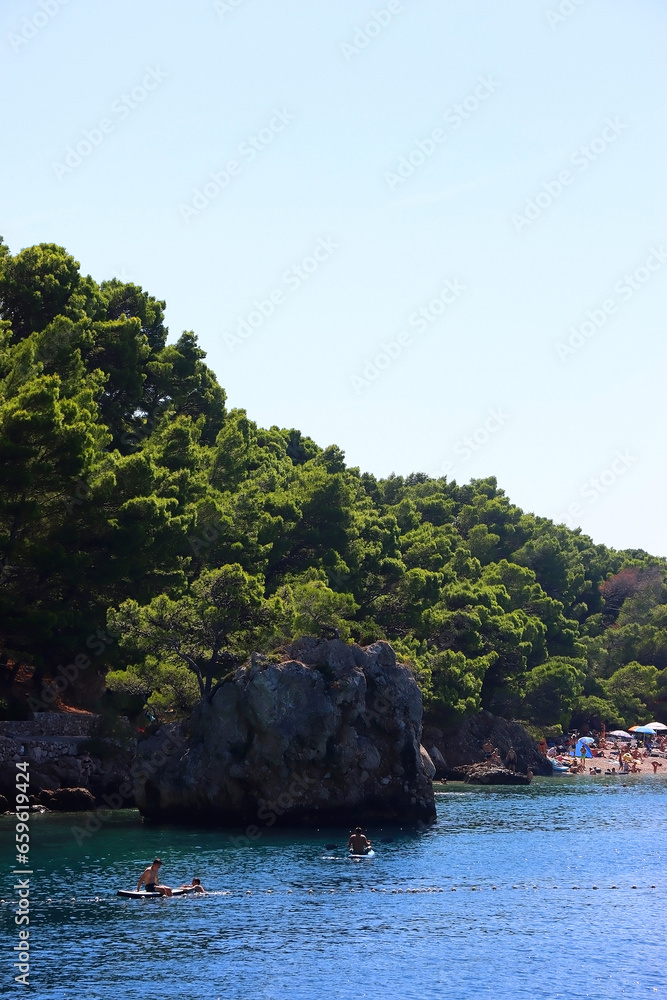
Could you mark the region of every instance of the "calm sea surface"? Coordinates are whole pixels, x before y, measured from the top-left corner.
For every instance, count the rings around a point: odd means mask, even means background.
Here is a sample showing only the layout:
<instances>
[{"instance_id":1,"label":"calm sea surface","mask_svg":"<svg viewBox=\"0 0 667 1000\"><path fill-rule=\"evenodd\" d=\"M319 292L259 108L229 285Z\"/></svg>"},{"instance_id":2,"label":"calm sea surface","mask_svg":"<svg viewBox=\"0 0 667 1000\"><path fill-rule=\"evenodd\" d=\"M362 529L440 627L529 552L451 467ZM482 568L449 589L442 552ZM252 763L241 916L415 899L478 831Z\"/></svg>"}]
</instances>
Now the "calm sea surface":
<instances>
[{"instance_id":1,"label":"calm sea surface","mask_svg":"<svg viewBox=\"0 0 667 1000\"><path fill-rule=\"evenodd\" d=\"M251 845L232 842L228 833L143 826L135 812L119 812L79 848L70 831L80 816L35 816L31 821L31 989L13 983L12 948L16 943L13 826L0 818L1 904L0 995L56 1000L135 998L314 1000L485 998L500 1000L602 997L667 998L667 782L646 778L623 785L616 779L567 778L538 779L528 788L468 788L457 784L439 798L437 825L421 835L396 829L369 830L377 848L376 858L355 862L344 856L342 832L265 832ZM135 888L140 873L156 854L163 858L162 880L173 887L198 874L211 895L139 902L115 897L117 888Z\"/></svg>"}]
</instances>

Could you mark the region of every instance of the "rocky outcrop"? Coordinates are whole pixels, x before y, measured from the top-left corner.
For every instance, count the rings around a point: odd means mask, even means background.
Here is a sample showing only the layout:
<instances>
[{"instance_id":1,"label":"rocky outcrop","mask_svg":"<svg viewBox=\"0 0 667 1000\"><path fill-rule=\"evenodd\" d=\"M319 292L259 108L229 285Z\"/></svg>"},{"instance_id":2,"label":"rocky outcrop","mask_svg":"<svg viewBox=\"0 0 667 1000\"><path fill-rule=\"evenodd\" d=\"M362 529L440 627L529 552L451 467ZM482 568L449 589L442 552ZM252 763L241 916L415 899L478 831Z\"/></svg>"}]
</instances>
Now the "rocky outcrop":
<instances>
[{"instance_id":1,"label":"rocky outcrop","mask_svg":"<svg viewBox=\"0 0 667 1000\"><path fill-rule=\"evenodd\" d=\"M281 663L271 663L256 657L196 708L188 725L164 725L155 736L139 745L135 767L135 798L142 813L150 819L232 826L247 824L249 838L274 824L315 826L381 823L431 822L436 816L430 775L436 768L420 746L422 710L421 692L409 668L398 663L390 644L381 641L365 648L335 640L304 638L290 645Z\"/></svg>"},{"instance_id":2,"label":"rocky outcrop","mask_svg":"<svg viewBox=\"0 0 667 1000\"><path fill-rule=\"evenodd\" d=\"M80 787L64 787L53 791L42 791L38 797L38 804L46 807L51 810L56 810L68 812L79 811L85 811L94 809L96 804L94 796L88 789Z\"/></svg>"},{"instance_id":3,"label":"rocky outcrop","mask_svg":"<svg viewBox=\"0 0 667 1000\"><path fill-rule=\"evenodd\" d=\"M529 785L532 779L531 774L524 774L520 772L515 772L507 768L495 765L488 765L484 763L466 765L456 768L453 773L458 779L470 784L487 785Z\"/></svg>"},{"instance_id":4,"label":"rocky outcrop","mask_svg":"<svg viewBox=\"0 0 667 1000\"><path fill-rule=\"evenodd\" d=\"M425 725L422 740L436 767L436 777L451 780L463 780L458 770L463 766L486 762L486 756L481 746L489 739L494 748L498 749L503 762L511 746L517 754L516 770L525 776L529 770L536 775L552 776L553 770L550 762L539 752L536 742L522 725L493 715L488 712L483 712L467 718L454 730L443 731L432 725Z\"/></svg>"}]
</instances>

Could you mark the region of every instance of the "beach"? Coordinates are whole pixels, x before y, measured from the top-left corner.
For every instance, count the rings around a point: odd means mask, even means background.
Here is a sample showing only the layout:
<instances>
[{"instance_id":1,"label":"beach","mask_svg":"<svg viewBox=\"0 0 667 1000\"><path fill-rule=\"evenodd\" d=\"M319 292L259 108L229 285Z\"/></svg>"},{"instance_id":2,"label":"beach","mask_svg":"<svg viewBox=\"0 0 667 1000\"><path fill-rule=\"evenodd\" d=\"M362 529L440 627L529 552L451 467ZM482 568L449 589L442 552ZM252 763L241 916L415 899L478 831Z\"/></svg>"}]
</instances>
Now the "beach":
<instances>
[{"instance_id":1,"label":"beach","mask_svg":"<svg viewBox=\"0 0 667 1000\"><path fill-rule=\"evenodd\" d=\"M649 777L663 780L667 778L667 757L662 751L660 756L645 756L641 753L635 756L635 750L624 750L622 756L632 754L632 763L628 762L628 771L621 770L625 762L619 759L618 751L605 749L599 755L585 758L584 768L572 773L573 777L587 776L591 777L610 776L608 772L614 772L618 777L631 778ZM580 758L571 756L566 753L550 759L560 764L570 764L574 761L580 763Z\"/></svg>"}]
</instances>

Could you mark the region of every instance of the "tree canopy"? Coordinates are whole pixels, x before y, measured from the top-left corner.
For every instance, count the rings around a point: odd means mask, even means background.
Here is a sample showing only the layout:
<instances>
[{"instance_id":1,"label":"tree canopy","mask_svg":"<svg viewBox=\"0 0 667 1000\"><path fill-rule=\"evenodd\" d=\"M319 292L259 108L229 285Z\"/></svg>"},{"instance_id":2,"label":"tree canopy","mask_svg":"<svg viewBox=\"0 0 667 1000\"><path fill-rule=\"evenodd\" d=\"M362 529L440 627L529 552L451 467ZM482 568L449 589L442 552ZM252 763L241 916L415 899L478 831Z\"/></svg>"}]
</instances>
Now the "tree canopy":
<instances>
[{"instance_id":1,"label":"tree canopy","mask_svg":"<svg viewBox=\"0 0 667 1000\"><path fill-rule=\"evenodd\" d=\"M566 527L515 507L492 477L463 484L418 473L381 479L347 466L339 446L321 447L297 429L261 428L242 410L227 410L225 394L191 331L171 340L164 322L165 303L136 285L113 279L97 284L62 247L45 243L12 256L0 243L0 658L35 665L38 683L90 647L90 637L108 622L119 635L98 663L112 691L165 711L184 711L253 653L268 654L304 630L366 642L387 638L415 671L431 715L450 722L483 708L540 725L612 723L625 726L664 714L667 706L667 562L641 551L614 551Z\"/></svg>"}]
</instances>

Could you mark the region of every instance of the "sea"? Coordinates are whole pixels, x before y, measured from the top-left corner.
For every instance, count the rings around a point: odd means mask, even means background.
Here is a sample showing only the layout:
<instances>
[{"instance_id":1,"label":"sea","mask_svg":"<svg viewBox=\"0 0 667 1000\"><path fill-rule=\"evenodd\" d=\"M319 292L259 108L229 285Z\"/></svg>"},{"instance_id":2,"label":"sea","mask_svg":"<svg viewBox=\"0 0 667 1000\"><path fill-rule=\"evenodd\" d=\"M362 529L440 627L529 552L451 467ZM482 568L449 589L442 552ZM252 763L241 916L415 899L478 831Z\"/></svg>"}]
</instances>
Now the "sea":
<instances>
[{"instance_id":1,"label":"sea","mask_svg":"<svg viewBox=\"0 0 667 1000\"><path fill-rule=\"evenodd\" d=\"M479 787L451 784L437 796L437 823L428 829L369 828L376 856L353 861L346 853L348 830L299 831L258 828L234 831L147 825L132 809L105 814L98 830L82 839L84 814L31 815L28 868L15 860L13 818L0 816L1 929L0 938L0 996L63 1000L182 998L186 1000L411 1000L489 998L495 1000L626 997L667 998L667 782L658 778L565 776L516 787ZM156 855L162 859L161 881L174 887L199 876L208 892L205 896L136 901L117 897L117 889L135 889L140 874ZM29 881L29 986L15 982L18 936L19 879Z\"/></svg>"}]
</instances>

